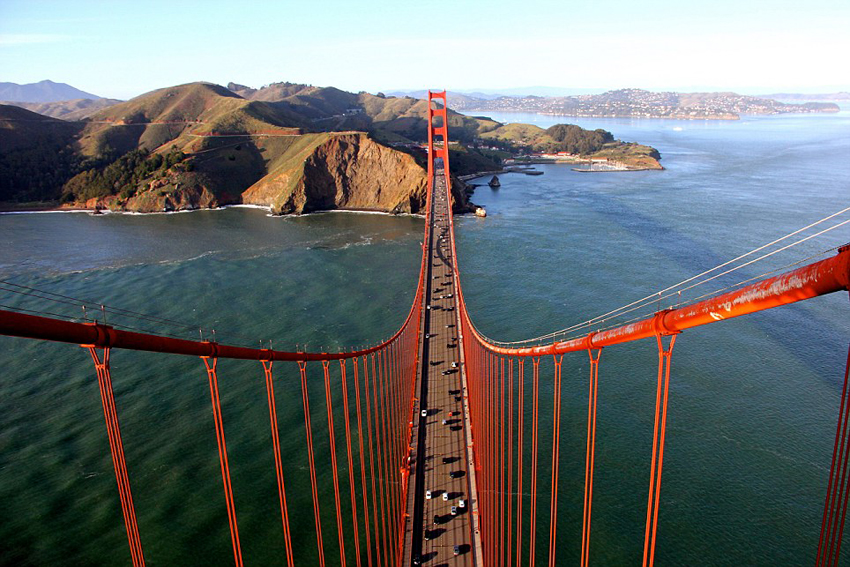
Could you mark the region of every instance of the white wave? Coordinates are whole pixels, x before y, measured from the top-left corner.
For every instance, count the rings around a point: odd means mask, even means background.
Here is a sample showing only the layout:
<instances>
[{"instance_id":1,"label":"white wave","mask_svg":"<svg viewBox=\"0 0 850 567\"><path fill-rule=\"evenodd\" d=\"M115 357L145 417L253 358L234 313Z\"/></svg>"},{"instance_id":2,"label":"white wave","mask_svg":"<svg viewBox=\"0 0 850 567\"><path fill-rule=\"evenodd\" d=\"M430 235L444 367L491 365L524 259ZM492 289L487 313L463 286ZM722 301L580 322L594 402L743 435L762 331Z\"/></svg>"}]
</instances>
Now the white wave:
<instances>
[{"instance_id":1,"label":"white wave","mask_svg":"<svg viewBox=\"0 0 850 567\"><path fill-rule=\"evenodd\" d=\"M365 237L359 241L355 242L349 242L335 249L341 250L345 250L351 247L358 246L368 246L373 244L373 239L370 235L369 237Z\"/></svg>"},{"instance_id":2,"label":"white wave","mask_svg":"<svg viewBox=\"0 0 850 567\"><path fill-rule=\"evenodd\" d=\"M16 215L39 214L56 214L79 213L87 213L91 215L92 211L87 209L48 209L50 210L14 211L6 211L0 212L0 215Z\"/></svg>"},{"instance_id":3,"label":"white wave","mask_svg":"<svg viewBox=\"0 0 850 567\"><path fill-rule=\"evenodd\" d=\"M258 205L254 204L232 204L230 205L226 205L222 207L222 209L235 208L243 208L264 210L271 212L271 206Z\"/></svg>"}]
</instances>

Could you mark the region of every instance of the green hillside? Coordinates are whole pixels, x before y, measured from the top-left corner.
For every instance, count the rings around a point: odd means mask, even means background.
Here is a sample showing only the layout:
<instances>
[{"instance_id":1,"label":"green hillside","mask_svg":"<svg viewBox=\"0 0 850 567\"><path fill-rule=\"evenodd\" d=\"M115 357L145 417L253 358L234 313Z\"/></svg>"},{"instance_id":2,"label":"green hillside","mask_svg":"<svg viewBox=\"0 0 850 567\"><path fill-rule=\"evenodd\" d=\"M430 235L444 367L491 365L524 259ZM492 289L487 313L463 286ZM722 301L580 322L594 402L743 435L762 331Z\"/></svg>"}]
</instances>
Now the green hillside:
<instances>
[{"instance_id":1,"label":"green hillside","mask_svg":"<svg viewBox=\"0 0 850 567\"><path fill-rule=\"evenodd\" d=\"M97 111L83 122L57 120L14 106L0 106L0 202L45 201L142 210L203 207L242 201L244 192L270 176L275 180L261 184L280 194L290 194L303 175L303 161L329 140L330 133L368 132L370 139L416 154L414 146L427 140L427 102L421 99L346 92L339 89L279 82L257 90L231 83L229 88L207 83L192 83L157 90ZM605 130L587 131L573 125L558 125L545 130L528 124L501 124L489 118L467 116L448 110L453 171L460 175L495 169L500 165L496 152L472 147L485 144L513 152L540 151L564 151L584 156L602 156L651 166L658 153L650 147L618 142ZM272 202L259 189L253 202ZM368 161L349 156L353 160L364 164Z\"/></svg>"},{"instance_id":2,"label":"green hillside","mask_svg":"<svg viewBox=\"0 0 850 567\"><path fill-rule=\"evenodd\" d=\"M62 121L37 114L16 106L0 105L0 201L26 202L51 201L57 199L62 185L65 181L80 171L84 161L71 146L82 129L82 124Z\"/></svg>"},{"instance_id":3,"label":"green hillside","mask_svg":"<svg viewBox=\"0 0 850 567\"><path fill-rule=\"evenodd\" d=\"M357 94L351 93L332 87L317 87L287 83L279 83L257 90L230 83L236 91L253 100L269 102L277 108L289 110L312 119L312 129L330 131L357 130L370 132L378 139L389 143L412 142L423 142L427 140L427 101L408 97L389 97L362 92ZM449 124L453 140L469 142L481 133L495 128L500 124L490 119L466 116L449 110Z\"/></svg>"},{"instance_id":4,"label":"green hillside","mask_svg":"<svg viewBox=\"0 0 850 567\"><path fill-rule=\"evenodd\" d=\"M499 126L480 135L480 139L487 140L506 149L549 153L564 152L582 157L607 158L625 163L629 166L654 169L662 167L656 161L661 158L657 150L649 146L615 140L611 133L602 129L586 130L576 125L560 124L544 129L534 125L515 123Z\"/></svg>"}]
</instances>

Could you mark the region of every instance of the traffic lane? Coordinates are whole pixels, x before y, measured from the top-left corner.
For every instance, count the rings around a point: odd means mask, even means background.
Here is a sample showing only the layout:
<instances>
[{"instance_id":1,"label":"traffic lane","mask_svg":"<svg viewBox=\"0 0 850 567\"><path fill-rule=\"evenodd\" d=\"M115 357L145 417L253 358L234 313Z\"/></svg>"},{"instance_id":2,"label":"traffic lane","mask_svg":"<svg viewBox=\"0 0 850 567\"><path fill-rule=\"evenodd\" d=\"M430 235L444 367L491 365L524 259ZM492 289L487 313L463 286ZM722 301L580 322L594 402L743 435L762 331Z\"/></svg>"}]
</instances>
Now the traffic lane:
<instances>
[{"instance_id":1,"label":"traffic lane","mask_svg":"<svg viewBox=\"0 0 850 567\"><path fill-rule=\"evenodd\" d=\"M428 421L427 450L425 472L426 484L436 486L442 484L447 488L432 488L433 498L428 501L425 507L427 514L423 521L426 526L431 521L432 530L434 514L438 519L437 530L428 534L435 537L428 540L423 547L423 562L440 559L451 560L452 564L469 564L471 560L466 540L471 532L468 519L464 517L468 508L463 508L457 516L451 516L451 508L464 493L467 470L463 450L464 444L463 425L457 426L453 421L455 412L460 413L460 403L452 392L462 392L458 373L444 375L442 371L451 368L451 362L457 361L457 346L453 325L454 314L444 308L455 307L454 297L447 298L432 286L431 313L429 320L429 367L427 372L429 384L429 410L436 419ZM432 240L430 253L433 266L432 274L443 277L441 288L452 289L444 284L451 275L447 241ZM447 230L447 223L443 221L435 223L440 235ZM454 545L463 546L464 554L454 557ZM451 470L461 472L455 478L448 476ZM447 500L441 500L444 493L452 497ZM448 454L450 462L444 463L442 459ZM438 198L437 202L445 206L445 200ZM438 189L444 189L444 183L440 183ZM445 212L440 217L445 218Z\"/></svg>"}]
</instances>

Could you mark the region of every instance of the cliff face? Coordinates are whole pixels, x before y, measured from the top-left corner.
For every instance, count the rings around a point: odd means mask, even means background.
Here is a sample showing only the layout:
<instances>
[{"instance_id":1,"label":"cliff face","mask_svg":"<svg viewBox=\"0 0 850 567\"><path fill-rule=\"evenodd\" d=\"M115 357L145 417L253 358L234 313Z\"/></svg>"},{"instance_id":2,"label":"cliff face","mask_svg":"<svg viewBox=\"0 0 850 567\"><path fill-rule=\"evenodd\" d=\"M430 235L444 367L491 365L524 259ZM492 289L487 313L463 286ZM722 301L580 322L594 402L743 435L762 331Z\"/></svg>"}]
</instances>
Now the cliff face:
<instances>
[{"instance_id":1,"label":"cliff face","mask_svg":"<svg viewBox=\"0 0 850 567\"><path fill-rule=\"evenodd\" d=\"M397 213L417 213L424 207L426 192L426 173L411 156L375 142L362 132L324 136L307 151L304 160L266 176L242 194L243 203L271 206L276 214L298 214L332 209L369 210Z\"/></svg>"}]
</instances>

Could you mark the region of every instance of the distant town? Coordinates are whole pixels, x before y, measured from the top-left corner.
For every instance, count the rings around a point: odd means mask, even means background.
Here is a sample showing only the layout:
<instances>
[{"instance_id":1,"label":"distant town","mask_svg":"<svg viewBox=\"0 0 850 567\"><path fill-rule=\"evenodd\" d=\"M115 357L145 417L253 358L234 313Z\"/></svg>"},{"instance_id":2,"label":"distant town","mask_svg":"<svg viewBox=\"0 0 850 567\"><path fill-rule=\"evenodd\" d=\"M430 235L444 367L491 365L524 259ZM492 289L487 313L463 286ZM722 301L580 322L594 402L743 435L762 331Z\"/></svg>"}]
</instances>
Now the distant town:
<instances>
[{"instance_id":1,"label":"distant town","mask_svg":"<svg viewBox=\"0 0 850 567\"><path fill-rule=\"evenodd\" d=\"M682 119L708 119L737 120L742 115L771 115L787 113L839 112L839 106L830 102L808 102L800 104L790 104L771 99L727 93L691 93L655 92L639 89L621 89L600 94L557 97L524 96L520 97L503 96L490 100L463 95L449 97L449 104L453 109L464 112L475 111L492 111L523 112L582 117L628 117Z\"/></svg>"}]
</instances>

